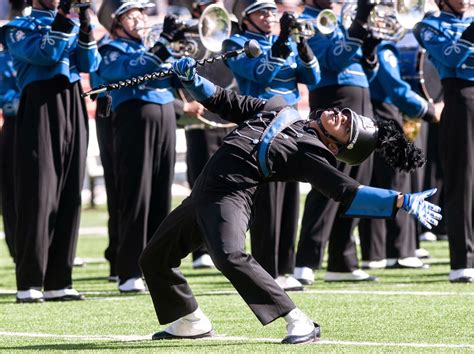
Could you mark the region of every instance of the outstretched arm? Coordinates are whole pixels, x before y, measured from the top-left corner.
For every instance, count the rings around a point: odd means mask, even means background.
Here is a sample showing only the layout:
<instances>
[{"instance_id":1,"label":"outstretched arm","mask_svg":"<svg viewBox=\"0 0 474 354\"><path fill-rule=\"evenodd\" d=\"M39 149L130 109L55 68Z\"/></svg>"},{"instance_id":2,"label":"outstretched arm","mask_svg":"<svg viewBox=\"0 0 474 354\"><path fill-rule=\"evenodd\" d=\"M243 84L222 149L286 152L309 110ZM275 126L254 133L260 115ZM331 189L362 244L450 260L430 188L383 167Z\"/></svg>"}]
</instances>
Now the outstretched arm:
<instances>
[{"instance_id":1,"label":"outstretched arm","mask_svg":"<svg viewBox=\"0 0 474 354\"><path fill-rule=\"evenodd\" d=\"M196 72L196 61L188 57L184 57L177 61L173 65L173 69L183 84L184 87L193 98L201 103L210 111L217 114L222 118L230 122L239 123L246 120L257 112L262 110L267 101L249 96L238 95L233 91L224 89L214 84L208 80L200 76Z\"/></svg>"}]
</instances>

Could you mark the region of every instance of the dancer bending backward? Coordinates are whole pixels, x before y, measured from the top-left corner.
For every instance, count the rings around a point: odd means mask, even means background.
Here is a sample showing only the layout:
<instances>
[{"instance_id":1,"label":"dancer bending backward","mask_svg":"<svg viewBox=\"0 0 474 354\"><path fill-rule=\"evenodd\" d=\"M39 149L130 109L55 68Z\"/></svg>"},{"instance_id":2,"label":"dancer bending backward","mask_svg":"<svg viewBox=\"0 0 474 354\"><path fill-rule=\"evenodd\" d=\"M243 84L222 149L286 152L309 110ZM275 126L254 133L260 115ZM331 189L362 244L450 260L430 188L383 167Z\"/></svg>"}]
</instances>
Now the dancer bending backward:
<instances>
[{"instance_id":1,"label":"dancer bending backward","mask_svg":"<svg viewBox=\"0 0 474 354\"><path fill-rule=\"evenodd\" d=\"M153 339L199 338L213 335L212 324L199 307L186 280L179 269L181 261L195 248L205 243L215 265L230 281L264 326L282 316L287 323L287 335L282 343L294 344L316 341L320 336L320 327L298 309L285 292L251 255L244 252L246 233L256 190L260 185L269 181L299 181L311 183L314 188L345 205L344 216L392 218L400 208L411 214L426 226L436 225L441 218L439 207L424 200L436 190L404 195L396 191L369 187L360 184L336 168L336 158L350 164L361 163L377 147L392 155L391 161L399 166L410 167L413 162L418 163L421 152L403 138L390 122L379 123L370 118L359 116L347 108L341 112L335 109L311 112L309 120L304 119L280 97L276 96L268 100L238 95L232 91L224 90L196 74L195 60L185 57L174 63L174 69L188 91L208 109L239 125L212 157L197 180L190 196L164 220L143 252L140 262L160 324L169 324L165 330L154 334Z\"/></svg>"}]
</instances>

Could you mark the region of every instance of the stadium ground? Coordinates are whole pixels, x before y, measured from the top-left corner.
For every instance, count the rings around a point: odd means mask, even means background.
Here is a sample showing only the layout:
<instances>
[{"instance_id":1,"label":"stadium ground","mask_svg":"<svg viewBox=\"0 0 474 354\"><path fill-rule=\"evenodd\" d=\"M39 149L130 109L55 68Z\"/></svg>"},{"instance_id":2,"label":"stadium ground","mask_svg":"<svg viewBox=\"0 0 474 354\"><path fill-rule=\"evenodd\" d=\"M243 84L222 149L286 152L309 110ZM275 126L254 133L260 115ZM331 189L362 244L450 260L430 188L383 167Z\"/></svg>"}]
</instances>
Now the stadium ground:
<instances>
[{"instance_id":1,"label":"stadium ground","mask_svg":"<svg viewBox=\"0 0 474 354\"><path fill-rule=\"evenodd\" d=\"M417 352L440 352L447 353L474 352L474 286L462 284L452 285L447 280L449 265L447 241L421 244L434 255L428 262L432 266L426 270L380 270L370 272L380 278L380 282L367 284L341 283L326 283L322 281L323 272L318 272L316 283L300 293L290 293L292 300L322 326L322 341L317 344L290 347L278 344L285 334L284 320L278 320L266 327L262 327L228 281L215 270L192 271L189 258L185 260L182 267L201 306L213 322L218 337L209 340L153 342L149 340L152 333L163 328L157 323L149 295L120 295L115 284L107 283L108 266L102 256L107 242L104 230L107 216L104 207L93 210L84 210L77 255L85 258L87 265L74 270L74 286L87 295L87 301L70 303L15 304L14 265L7 254L3 239L0 243L0 351L9 352L15 351L92 352L259 352Z\"/></svg>"}]
</instances>

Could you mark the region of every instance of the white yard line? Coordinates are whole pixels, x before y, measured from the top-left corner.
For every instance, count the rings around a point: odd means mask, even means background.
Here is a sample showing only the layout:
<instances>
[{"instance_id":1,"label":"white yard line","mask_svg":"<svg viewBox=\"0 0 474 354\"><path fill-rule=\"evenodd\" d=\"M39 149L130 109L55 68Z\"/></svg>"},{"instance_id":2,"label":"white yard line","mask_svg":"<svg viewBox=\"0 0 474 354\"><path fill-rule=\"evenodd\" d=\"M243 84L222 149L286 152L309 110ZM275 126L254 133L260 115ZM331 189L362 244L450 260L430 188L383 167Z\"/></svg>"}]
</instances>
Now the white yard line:
<instances>
[{"instance_id":1,"label":"white yard line","mask_svg":"<svg viewBox=\"0 0 474 354\"><path fill-rule=\"evenodd\" d=\"M366 295L385 296L389 295L400 296L449 296L474 296L474 292L446 292L424 291L400 291L396 290L390 291L375 291L353 290L305 290L301 292L293 292L293 294L324 294L347 295ZM239 295L235 290L224 290L222 291L196 292L195 296L224 295ZM118 291L86 291L82 294L89 295L119 295ZM16 291L11 289L0 289L0 295L5 294L16 294ZM146 295L147 293L137 294L135 295Z\"/></svg>"},{"instance_id":2,"label":"white yard line","mask_svg":"<svg viewBox=\"0 0 474 354\"><path fill-rule=\"evenodd\" d=\"M146 336L130 335L67 335L40 333L12 332L0 332L0 337L45 338L52 338L69 340L90 341L121 341L125 342L136 341L147 341L151 340L151 334ZM364 342L350 341L328 340L322 340L313 345L334 345L357 346L386 347L400 347L423 348L468 349L474 349L474 344L454 344L432 343L402 343L380 342ZM274 338L256 338L240 336L234 336L218 335L214 337L201 339L198 341L218 341L227 342L231 341L240 342L258 342L279 343L282 339Z\"/></svg>"},{"instance_id":3,"label":"white yard line","mask_svg":"<svg viewBox=\"0 0 474 354\"><path fill-rule=\"evenodd\" d=\"M325 294L348 295L384 295L382 296L391 295L430 296L474 296L474 293L468 292L446 292L424 291L400 291L396 290L390 291L378 291L356 290L317 290L312 289L308 290L305 290L301 292L292 292L292 294ZM225 290L223 291L212 291L200 293L196 293L196 296L203 295L237 295L238 293L234 290Z\"/></svg>"}]
</instances>

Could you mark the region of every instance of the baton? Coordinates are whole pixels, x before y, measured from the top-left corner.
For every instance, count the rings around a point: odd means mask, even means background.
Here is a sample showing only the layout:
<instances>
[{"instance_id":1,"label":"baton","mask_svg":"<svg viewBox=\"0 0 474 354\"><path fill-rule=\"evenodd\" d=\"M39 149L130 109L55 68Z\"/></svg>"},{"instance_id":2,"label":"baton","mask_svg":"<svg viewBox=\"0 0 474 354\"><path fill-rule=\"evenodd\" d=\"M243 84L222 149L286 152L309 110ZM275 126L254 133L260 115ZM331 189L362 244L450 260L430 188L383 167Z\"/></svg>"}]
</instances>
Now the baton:
<instances>
[{"instance_id":1,"label":"baton","mask_svg":"<svg viewBox=\"0 0 474 354\"><path fill-rule=\"evenodd\" d=\"M155 72L141 76L134 77L113 83L105 84L99 86L81 94L82 97L92 96L90 97L94 101L98 94L131 86L138 85L146 81L159 79L173 74L175 70L171 69ZM209 58L196 61L196 66L198 65L202 66L237 56L243 53L250 58L258 57L262 52L261 48L256 40L250 40L245 42L244 47L240 49L226 52Z\"/></svg>"}]
</instances>

